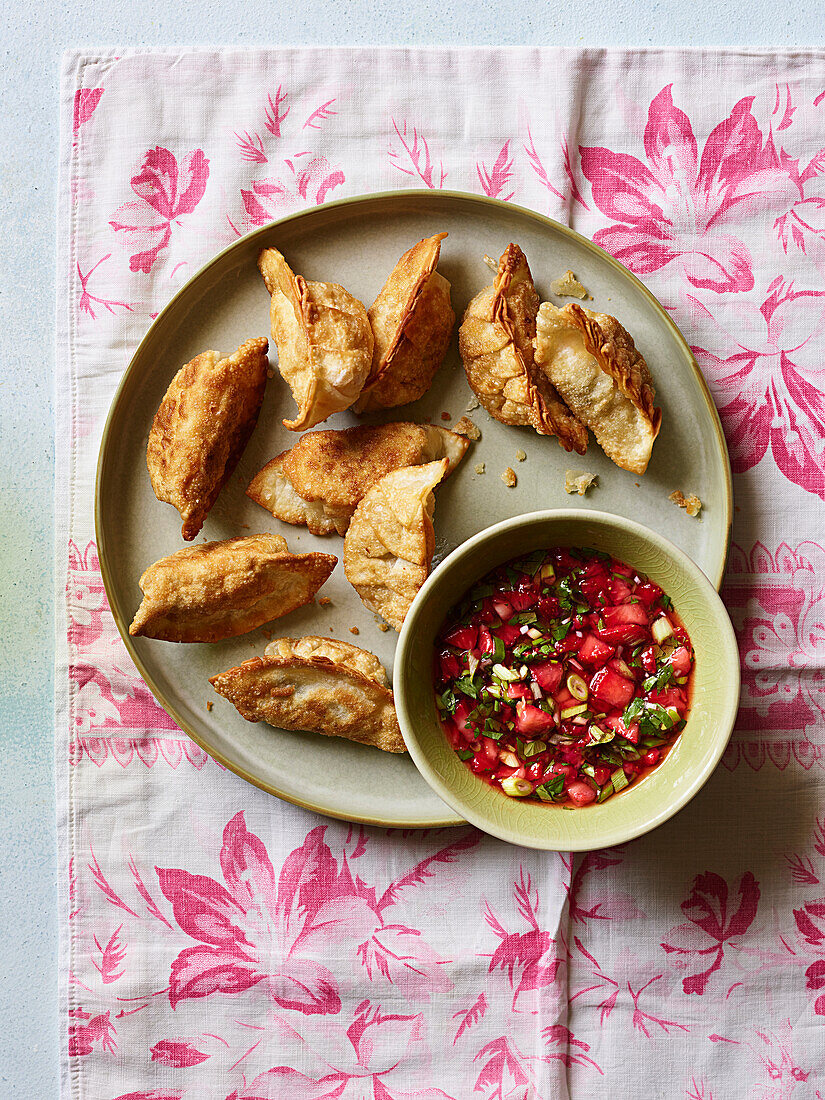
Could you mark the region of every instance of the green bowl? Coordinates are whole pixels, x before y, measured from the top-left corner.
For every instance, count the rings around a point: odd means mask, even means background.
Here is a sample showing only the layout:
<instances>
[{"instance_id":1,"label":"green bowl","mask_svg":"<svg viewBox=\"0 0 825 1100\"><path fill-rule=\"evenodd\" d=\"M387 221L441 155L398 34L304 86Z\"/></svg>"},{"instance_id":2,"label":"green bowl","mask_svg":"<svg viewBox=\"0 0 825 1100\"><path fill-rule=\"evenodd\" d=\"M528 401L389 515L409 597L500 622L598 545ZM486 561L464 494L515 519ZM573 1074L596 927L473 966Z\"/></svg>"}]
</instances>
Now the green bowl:
<instances>
[{"instance_id":1,"label":"green bowl","mask_svg":"<svg viewBox=\"0 0 825 1100\"><path fill-rule=\"evenodd\" d=\"M573 851L597 849L629 841L657 827L685 806L715 770L731 735L739 701L740 677L737 646L730 619L712 583L684 553L656 532L613 514L553 509L521 516L494 525L462 544L436 568L418 594L403 624L394 667L394 692L399 721L408 750L420 772L440 798L478 828L505 841L532 848ZM589 547L612 554L650 577L670 596L690 636L696 655L692 703L686 726L662 764L632 786L599 805L572 809L510 798L474 776L449 745L438 718L432 681L433 642L448 610L470 586L492 568L516 556L555 546Z\"/></svg>"}]
</instances>

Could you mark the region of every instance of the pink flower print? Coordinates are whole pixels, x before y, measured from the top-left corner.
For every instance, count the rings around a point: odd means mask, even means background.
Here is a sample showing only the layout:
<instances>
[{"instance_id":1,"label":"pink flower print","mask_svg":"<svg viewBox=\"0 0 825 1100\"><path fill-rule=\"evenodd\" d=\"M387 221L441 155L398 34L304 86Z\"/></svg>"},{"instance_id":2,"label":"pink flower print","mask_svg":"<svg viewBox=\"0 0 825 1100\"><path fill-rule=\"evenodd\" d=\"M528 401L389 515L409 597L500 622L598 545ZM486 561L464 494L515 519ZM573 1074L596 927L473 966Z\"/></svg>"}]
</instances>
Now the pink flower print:
<instances>
[{"instance_id":1,"label":"pink flower print","mask_svg":"<svg viewBox=\"0 0 825 1100\"><path fill-rule=\"evenodd\" d=\"M84 1056L92 1053L95 1045L99 1043L102 1050L113 1054L117 1048L115 1038L116 1030L110 1019L109 1011L94 1017L80 1007L69 1011L70 1020L68 1042L68 1053L70 1057Z\"/></svg>"},{"instance_id":2,"label":"pink flower print","mask_svg":"<svg viewBox=\"0 0 825 1100\"><path fill-rule=\"evenodd\" d=\"M667 941L660 944L666 952L687 956L698 956L702 963L709 962L707 968L682 980L684 993L704 994L711 974L720 969L726 947L736 948L740 945L735 941L749 929L755 917L760 896L759 886L751 872L746 872L741 878L738 889L739 901L735 909L729 902L728 882L715 873L707 872L695 878L691 894L680 906L689 921L670 930Z\"/></svg>"},{"instance_id":3,"label":"pink flower print","mask_svg":"<svg viewBox=\"0 0 825 1100\"><path fill-rule=\"evenodd\" d=\"M369 938L378 923L374 910L359 896L346 868L341 874L323 839L323 825L310 832L303 845L288 857L277 880L263 843L246 828L243 813L236 814L225 827L220 860L226 888L213 879L181 870L157 868L161 890L171 904L180 928L199 943L181 952L172 964L168 1001L174 1009L183 999L204 997L215 993L238 994L265 980L270 998L283 1007L309 1015L339 1012L341 1005L336 978L314 958L325 953L329 940L354 938L357 943Z\"/></svg>"},{"instance_id":4,"label":"pink flower print","mask_svg":"<svg viewBox=\"0 0 825 1100\"><path fill-rule=\"evenodd\" d=\"M211 1055L203 1052L198 1049L193 1041L185 1039L167 1039L156 1042L151 1049L151 1061L175 1068L188 1068L199 1064L209 1059Z\"/></svg>"},{"instance_id":5,"label":"pink flower print","mask_svg":"<svg viewBox=\"0 0 825 1100\"><path fill-rule=\"evenodd\" d=\"M326 1030L323 1058L332 1071L319 1078L312 1078L290 1067L278 1066L256 1077L248 1086L231 1094L226 1100L366 1100L455 1100L437 1087L409 1088L415 1070L411 1068L420 1058L419 1050L426 1047L422 1015L386 1014L366 1000L355 1009L355 1017L342 1037L337 1026L332 1025ZM337 1052L330 1057L330 1050Z\"/></svg>"},{"instance_id":6,"label":"pink flower print","mask_svg":"<svg viewBox=\"0 0 825 1100\"><path fill-rule=\"evenodd\" d=\"M77 734L81 736L88 734L93 729L111 724L116 726L120 725L120 712L111 700L104 695L98 683L90 679L80 689L75 696L74 707L74 723Z\"/></svg>"},{"instance_id":7,"label":"pink flower print","mask_svg":"<svg viewBox=\"0 0 825 1100\"><path fill-rule=\"evenodd\" d=\"M500 940L499 946L493 953L489 966L489 972L499 969L506 972L513 992L512 1011L518 1011L519 997L525 993L538 991L553 984L560 964L555 952L555 942L546 931L540 930L537 918L538 898L532 887L530 875L525 876L522 868L521 877L514 889L515 897L519 911L530 928L526 933L507 933L488 907L486 917L487 922Z\"/></svg>"},{"instance_id":8,"label":"pink flower print","mask_svg":"<svg viewBox=\"0 0 825 1100\"><path fill-rule=\"evenodd\" d=\"M804 169L799 171L798 162L788 161L790 172L799 189L796 200L774 223L774 228L785 253L793 247L816 262L825 261L825 197L822 192L822 184L825 177L825 147L817 152Z\"/></svg>"},{"instance_id":9,"label":"pink flower print","mask_svg":"<svg viewBox=\"0 0 825 1100\"><path fill-rule=\"evenodd\" d=\"M75 92L73 108L73 133L76 137L81 126L90 119L98 105L105 89L99 88L92 89L80 89Z\"/></svg>"},{"instance_id":10,"label":"pink flower print","mask_svg":"<svg viewBox=\"0 0 825 1100\"><path fill-rule=\"evenodd\" d=\"M739 473L754 467L770 448L779 469L788 480L825 500L825 368L823 364L823 345L825 341L825 291L796 291L779 276L769 285L766 299L759 308L740 300L717 309L715 317L694 299L690 299L705 330L707 347L694 347L694 353L710 379L724 424L734 470Z\"/></svg>"},{"instance_id":11,"label":"pink flower print","mask_svg":"<svg viewBox=\"0 0 825 1100\"><path fill-rule=\"evenodd\" d=\"M267 224L290 210L302 207L309 203L320 205L325 201L331 191L345 183L344 173L338 168L333 167L325 157L302 153L284 161L286 171L281 177L270 177L252 182L251 190L241 189L241 195L246 214L247 223L251 227Z\"/></svg>"},{"instance_id":12,"label":"pink flower print","mask_svg":"<svg viewBox=\"0 0 825 1100\"><path fill-rule=\"evenodd\" d=\"M647 164L631 155L602 148L580 148L582 171L591 184L594 202L607 217L618 223L595 233L594 240L640 276L656 272L674 261L689 284L719 293L747 291L754 286L751 254L740 239L725 230L755 204L763 211L769 202L786 200L797 191L769 139L765 143L751 110L752 97L737 102L730 115L711 132L700 155L689 117L672 103L672 85L668 85L651 101L643 140Z\"/></svg>"},{"instance_id":13,"label":"pink flower print","mask_svg":"<svg viewBox=\"0 0 825 1100\"><path fill-rule=\"evenodd\" d=\"M204 195L209 174L209 161L200 148L187 153L179 165L175 155L169 150L158 146L146 153L139 173L131 178L131 187L138 200L128 202L119 208L109 225L117 232L126 232L131 246L139 249L130 256L130 270L149 274L161 251L168 247L172 232L172 224L179 225L181 217L193 212Z\"/></svg>"},{"instance_id":14,"label":"pink flower print","mask_svg":"<svg viewBox=\"0 0 825 1100\"><path fill-rule=\"evenodd\" d=\"M769 1032L756 1031L754 1041L744 1043L756 1057L769 1083L755 1083L749 1095L755 1100L790 1100L798 1085L806 1083L811 1073L803 1069L797 1064L793 1051L793 1029L788 1019L780 1027L780 1035ZM810 1094L805 1090L805 1097Z\"/></svg>"}]
</instances>

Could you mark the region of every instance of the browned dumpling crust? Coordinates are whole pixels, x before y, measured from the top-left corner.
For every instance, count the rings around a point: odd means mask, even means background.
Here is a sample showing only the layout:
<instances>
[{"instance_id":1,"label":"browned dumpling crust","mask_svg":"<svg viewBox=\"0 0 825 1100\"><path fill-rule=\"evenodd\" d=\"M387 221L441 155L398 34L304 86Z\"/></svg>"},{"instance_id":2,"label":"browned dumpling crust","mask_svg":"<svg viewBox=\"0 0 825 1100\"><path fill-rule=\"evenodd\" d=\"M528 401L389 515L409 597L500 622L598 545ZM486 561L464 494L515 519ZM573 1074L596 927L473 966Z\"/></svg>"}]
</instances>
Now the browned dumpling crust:
<instances>
[{"instance_id":1,"label":"browned dumpling crust","mask_svg":"<svg viewBox=\"0 0 825 1100\"><path fill-rule=\"evenodd\" d=\"M414 402L428 391L448 349L455 320L450 299L450 284L436 269L440 254L441 241L448 235L443 233L420 241L400 258L369 311L369 318L375 340L370 375L355 407L358 414Z\"/></svg>"},{"instance_id":2,"label":"browned dumpling crust","mask_svg":"<svg viewBox=\"0 0 825 1100\"><path fill-rule=\"evenodd\" d=\"M593 431L597 441L609 458L622 468L642 475L646 470L661 423L661 410L654 407L655 393L649 368L631 336L615 317L591 311L572 303L561 308L543 302L537 318L536 361L576 415Z\"/></svg>"},{"instance_id":3,"label":"browned dumpling crust","mask_svg":"<svg viewBox=\"0 0 825 1100\"><path fill-rule=\"evenodd\" d=\"M429 574L435 545L432 517L434 508L434 488L446 475L448 464L446 458L426 465L402 468L386 475L370 489L357 506L344 541L344 565L346 576L368 608L383 617L395 630L399 631L410 605Z\"/></svg>"},{"instance_id":4,"label":"browned dumpling crust","mask_svg":"<svg viewBox=\"0 0 825 1100\"><path fill-rule=\"evenodd\" d=\"M298 408L296 418L282 422L290 431L302 431L349 407L358 397L369 374L373 352L373 335L364 305L340 285L326 282L309 282L294 273L278 249L268 248L260 253L258 264L271 298L271 333L278 352L278 368L291 389Z\"/></svg>"},{"instance_id":5,"label":"browned dumpling crust","mask_svg":"<svg viewBox=\"0 0 825 1100\"><path fill-rule=\"evenodd\" d=\"M248 722L264 721L280 729L305 730L328 736L336 736L394 753L406 751L383 667L371 653L331 639L306 638L302 639L281 639L269 646L263 658L257 657L210 679L215 690L230 701Z\"/></svg>"},{"instance_id":6,"label":"browned dumpling crust","mask_svg":"<svg viewBox=\"0 0 825 1100\"><path fill-rule=\"evenodd\" d=\"M537 368L534 359L534 342L539 301L526 258L518 246L511 243L500 258L494 285L483 289L468 305L459 333L459 348L468 381L481 404L496 419L505 424L533 427L540 435L556 435L563 449L584 454L587 446L587 430L571 412L555 388Z\"/></svg>"},{"instance_id":7,"label":"browned dumpling crust","mask_svg":"<svg viewBox=\"0 0 825 1100\"><path fill-rule=\"evenodd\" d=\"M290 554L284 537L274 534L260 534L187 547L155 563L144 572L139 582L144 598L129 629L130 634L177 642L213 642L243 634L310 602L331 573L337 561L335 556L317 553Z\"/></svg>"},{"instance_id":8,"label":"browned dumpling crust","mask_svg":"<svg viewBox=\"0 0 825 1100\"><path fill-rule=\"evenodd\" d=\"M234 471L257 421L266 386L268 340L259 338L247 341L230 356L223 359L216 351L206 351L181 368L172 381L154 417L147 448L147 465L153 489L159 500L173 504L183 519L182 537L190 542L198 534L222 487Z\"/></svg>"},{"instance_id":9,"label":"browned dumpling crust","mask_svg":"<svg viewBox=\"0 0 825 1100\"><path fill-rule=\"evenodd\" d=\"M257 474L247 490L247 495L284 522L307 526L314 535L345 534L356 506L370 488L387 473L398 468L423 464L445 457L448 462L447 474L451 473L462 459L469 444L467 439L439 426L399 422L373 426L362 426L338 431L328 430L307 433L289 450L276 457Z\"/></svg>"}]
</instances>

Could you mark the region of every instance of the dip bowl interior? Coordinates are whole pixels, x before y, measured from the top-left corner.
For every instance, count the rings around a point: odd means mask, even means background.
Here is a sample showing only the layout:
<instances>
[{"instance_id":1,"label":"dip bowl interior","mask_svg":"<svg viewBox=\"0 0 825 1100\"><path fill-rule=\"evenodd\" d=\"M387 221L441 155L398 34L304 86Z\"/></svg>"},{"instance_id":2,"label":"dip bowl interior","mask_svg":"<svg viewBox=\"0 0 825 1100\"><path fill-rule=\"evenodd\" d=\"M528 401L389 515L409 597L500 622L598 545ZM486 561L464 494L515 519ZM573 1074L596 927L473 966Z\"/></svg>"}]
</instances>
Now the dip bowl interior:
<instances>
[{"instance_id":1,"label":"dip bowl interior","mask_svg":"<svg viewBox=\"0 0 825 1100\"><path fill-rule=\"evenodd\" d=\"M684 807L712 774L730 738L738 706L740 687L738 651L730 620L716 590L697 566L666 538L632 521L601 512L554 510L526 514L490 527L462 544L433 571L408 611L399 640L394 669L394 692L400 726L408 749L421 774L440 797L475 826L507 842L535 848L566 851L591 850L626 842L657 827ZM662 763L632 785L600 804L572 808L508 797L474 775L452 750L438 718L432 676L434 641L447 613L472 584L494 567L517 556L556 546L587 547L606 552L649 576L671 599L689 634L696 655L693 688L687 724Z\"/></svg>"}]
</instances>

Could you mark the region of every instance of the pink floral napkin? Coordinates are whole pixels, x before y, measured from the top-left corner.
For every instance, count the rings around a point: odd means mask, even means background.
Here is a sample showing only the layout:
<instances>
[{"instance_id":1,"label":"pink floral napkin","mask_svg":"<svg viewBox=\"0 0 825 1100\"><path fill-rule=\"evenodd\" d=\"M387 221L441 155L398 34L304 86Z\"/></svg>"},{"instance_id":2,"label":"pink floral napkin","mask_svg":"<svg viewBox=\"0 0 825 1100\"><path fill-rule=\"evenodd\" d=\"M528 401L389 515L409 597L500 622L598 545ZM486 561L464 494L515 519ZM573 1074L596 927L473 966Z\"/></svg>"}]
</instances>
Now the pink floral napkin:
<instances>
[{"instance_id":1,"label":"pink floral napkin","mask_svg":"<svg viewBox=\"0 0 825 1100\"><path fill-rule=\"evenodd\" d=\"M825 55L682 52L283 49L265 51L69 54L63 66L57 365L58 575L57 716L61 866L63 1094L81 1100L540 1100L635 1095L704 1100L825 1096L825 590ZM738 728L718 773L686 811L642 841L576 858L511 848L467 828L407 833L348 826L275 801L212 762L176 728L140 681L117 635L102 588L92 526L93 480L100 433L114 389L153 316L205 260L244 231L304 206L370 191L405 186L470 190L537 208L591 236L644 279L687 334L719 404L736 474L734 541L724 595L738 632L744 680Z\"/></svg>"}]
</instances>

